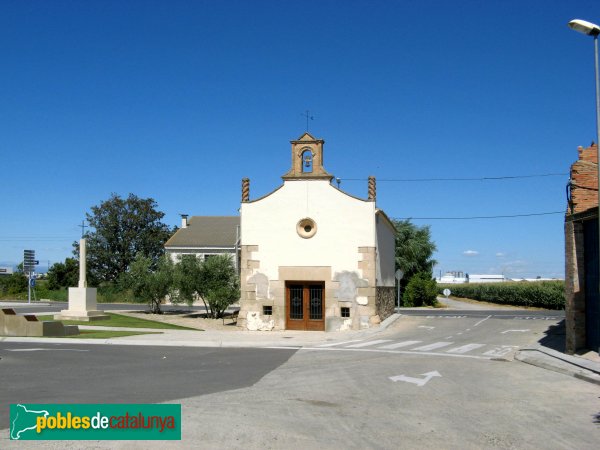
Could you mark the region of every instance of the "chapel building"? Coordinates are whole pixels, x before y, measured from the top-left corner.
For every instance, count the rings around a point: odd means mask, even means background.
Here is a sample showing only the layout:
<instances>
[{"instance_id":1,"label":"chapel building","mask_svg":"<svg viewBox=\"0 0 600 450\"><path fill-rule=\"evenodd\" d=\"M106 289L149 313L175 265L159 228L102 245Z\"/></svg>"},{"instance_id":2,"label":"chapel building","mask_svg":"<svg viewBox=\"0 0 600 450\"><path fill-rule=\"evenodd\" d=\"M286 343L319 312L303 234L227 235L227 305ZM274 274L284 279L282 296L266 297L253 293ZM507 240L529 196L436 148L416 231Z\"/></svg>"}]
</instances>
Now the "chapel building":
<instances>
[{"instance_id":1,"label":"chapel building","mask_svg":"<svg viewBox=\"0 0 600 450\"><path fill-rule=\"evenodd\" d=\"M298 140L291 141L292 164L290 171L282 176L283 184L268 195L251 201L249 194L250 180L242 179L242 201L240 211L241 244L240 269L241 296L238 325L249 330L322 330L329 331L365 329L378 324L393 313L395 294L395 227L383 211L377 208L375 177L368 178L368 196L365 200L348 194L332 184L333 176L325 171L323 164L323 141L305 132Z\"/></svg>"}]
</instances>

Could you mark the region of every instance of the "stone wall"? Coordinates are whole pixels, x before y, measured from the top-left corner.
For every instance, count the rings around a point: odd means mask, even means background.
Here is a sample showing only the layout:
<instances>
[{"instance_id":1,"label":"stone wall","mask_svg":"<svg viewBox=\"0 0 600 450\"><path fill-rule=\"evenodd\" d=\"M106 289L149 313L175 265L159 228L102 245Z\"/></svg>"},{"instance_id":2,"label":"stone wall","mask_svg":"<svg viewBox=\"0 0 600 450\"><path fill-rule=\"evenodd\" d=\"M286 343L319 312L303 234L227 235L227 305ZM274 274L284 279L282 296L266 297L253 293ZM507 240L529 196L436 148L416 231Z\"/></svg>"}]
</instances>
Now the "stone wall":
<instances>
[{"instance_id":1,"label":"stone wall","mask_svg":"<svg viewBox=\"0 0 600 450\"><path fill-rule=\"evenodd\" d=\"M394 314L395 308L395 299L396 299L394 287L376 287L376 311L381 321Z\"/></svg>"}]
</instances>

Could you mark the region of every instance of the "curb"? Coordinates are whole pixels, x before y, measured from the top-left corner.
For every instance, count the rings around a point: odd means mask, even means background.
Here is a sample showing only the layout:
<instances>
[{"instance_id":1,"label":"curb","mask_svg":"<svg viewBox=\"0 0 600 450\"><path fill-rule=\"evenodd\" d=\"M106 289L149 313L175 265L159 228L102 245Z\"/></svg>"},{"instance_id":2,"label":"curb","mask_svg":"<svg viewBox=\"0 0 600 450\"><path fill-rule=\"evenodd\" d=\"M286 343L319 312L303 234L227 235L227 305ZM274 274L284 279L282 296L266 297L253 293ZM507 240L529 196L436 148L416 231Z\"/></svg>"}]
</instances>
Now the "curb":
<instances>
[{"instance_id":1,"label":"curb","mask_svg":"<svg viewBox=\"0 0 600 450\"><path fill-rule=\"evenodd\" d=\"M527 349L522 349L515 354L515 359L524 363L580 379L595 384L600 385L600 374L592 367L584 367L584 365L589 366L583 362L579 363L572 360L573 357L569 357L558 352L550 350L543 350L536 348L531 348ZM558 354L553 356L550 352Z\"/></svg>"}]
</instances>

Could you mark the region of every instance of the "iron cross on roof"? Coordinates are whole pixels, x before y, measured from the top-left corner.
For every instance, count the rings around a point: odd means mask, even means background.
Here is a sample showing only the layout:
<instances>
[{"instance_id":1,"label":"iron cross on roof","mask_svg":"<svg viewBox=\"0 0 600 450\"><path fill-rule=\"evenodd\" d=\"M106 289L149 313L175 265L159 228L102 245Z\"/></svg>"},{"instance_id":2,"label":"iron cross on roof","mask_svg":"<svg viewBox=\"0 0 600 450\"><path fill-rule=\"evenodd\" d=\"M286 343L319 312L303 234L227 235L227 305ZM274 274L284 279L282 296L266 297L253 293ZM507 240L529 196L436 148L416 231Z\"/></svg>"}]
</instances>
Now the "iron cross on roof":
<instances>
[{"instance_id":1,"label":"iron cross on roof","mask_svg":"<svg viewBox=\"0 0 600 450\"><path fill-rule=\"evenodd\" d=\"M314 116L311 115L309 110L306 110L305 113L300 114L305 117L306 117L306 132L310 131L309 130L309 120L314 120Z\"/></svg>"}]
</instances>

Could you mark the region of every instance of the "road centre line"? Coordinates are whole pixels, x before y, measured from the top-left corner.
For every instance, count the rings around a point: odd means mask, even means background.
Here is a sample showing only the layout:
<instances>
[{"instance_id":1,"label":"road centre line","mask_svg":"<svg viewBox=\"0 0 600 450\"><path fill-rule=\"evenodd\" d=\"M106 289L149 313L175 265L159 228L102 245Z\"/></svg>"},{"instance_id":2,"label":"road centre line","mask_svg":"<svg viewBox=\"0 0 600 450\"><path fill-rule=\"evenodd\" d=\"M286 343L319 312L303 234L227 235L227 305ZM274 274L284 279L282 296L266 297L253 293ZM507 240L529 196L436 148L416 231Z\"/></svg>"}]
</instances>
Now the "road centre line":
<instances>
[{"instance_id":1,"label":"road centre line","mask_svg":"<svg viewBox=\"0 0 600 450\"><path fill-rule=\"evenodd\" d=\"M51 348L26 348L22 349L4 349L5 351L18 352L24 352L43 351L68 351L85 352L89 352L90 350L75 349Z\"/></svg>"}]
</instances>

